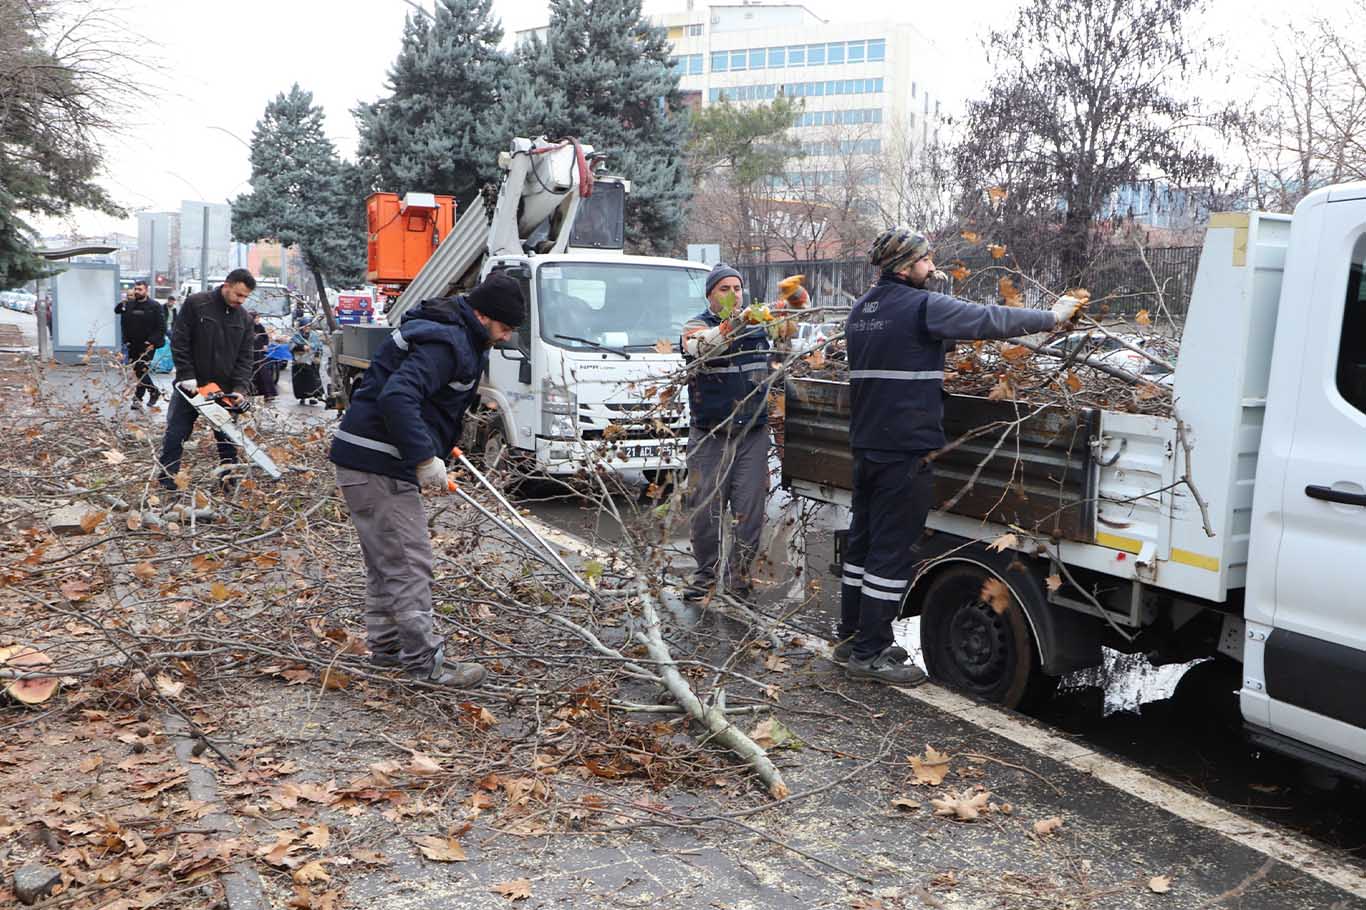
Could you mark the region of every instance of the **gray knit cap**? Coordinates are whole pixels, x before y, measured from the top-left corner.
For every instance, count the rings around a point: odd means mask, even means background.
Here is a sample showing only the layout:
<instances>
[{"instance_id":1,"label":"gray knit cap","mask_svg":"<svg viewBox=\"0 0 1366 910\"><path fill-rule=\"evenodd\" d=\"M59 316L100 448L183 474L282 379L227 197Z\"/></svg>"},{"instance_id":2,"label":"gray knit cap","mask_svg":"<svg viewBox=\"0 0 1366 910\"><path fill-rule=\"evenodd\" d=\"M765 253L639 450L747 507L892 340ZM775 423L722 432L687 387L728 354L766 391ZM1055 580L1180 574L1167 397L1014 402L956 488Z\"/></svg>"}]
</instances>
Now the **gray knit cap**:
<instances>
[{"instance_id":1,"label":"gray knit cap","mask_svg":"<svg viewBox=\"0 0 1366 910\"><path fill-rule=\"evenodd\" d=\"M723 263L718 262L708 274L705 285L705 292L708 297L717 284L722 280L726 278L733 277L741 280L743 286L743 278L737 270Z\"/></svg>"}]
</instances>

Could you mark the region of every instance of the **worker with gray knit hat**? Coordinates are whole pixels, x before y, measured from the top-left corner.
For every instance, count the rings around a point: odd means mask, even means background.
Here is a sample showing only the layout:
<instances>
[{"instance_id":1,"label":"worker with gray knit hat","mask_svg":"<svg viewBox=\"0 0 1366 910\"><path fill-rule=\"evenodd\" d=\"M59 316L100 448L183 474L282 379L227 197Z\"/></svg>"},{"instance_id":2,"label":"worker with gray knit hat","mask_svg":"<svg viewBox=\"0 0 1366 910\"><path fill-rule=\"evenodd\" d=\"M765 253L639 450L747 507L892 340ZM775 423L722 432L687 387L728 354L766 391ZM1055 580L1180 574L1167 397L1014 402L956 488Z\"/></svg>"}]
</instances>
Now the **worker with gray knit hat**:
<instances>
[{"instance_id":1,"label":"worker with gray knit hat","mask_svg":"<svg viewBox=\"0 0 1366 910\"><path fill-rule=\"evenodd\" d=\"M756 307L743 307L743 281L738 271L720 262L710 272L705 283L708 307L683 326L681 345L688 375L690 420L686 496L692 548L697 567L685 598L702 601L721 587L743 600L752 597L751 569L762 531L768 482L768 454L767 399L771 384L769 337ZM734 532L724 583L718 578L721 536L728 508Z\"/></svg>"},{"instance_id":2,"label":"worker with gray knit hat","mask_svg":"<svg viewBox=\"0 0 1366 910\"><path fill-rule=\"evenodd\" d=\"M380 667L401 669L420 681L459 687L478 685L486 675L480 664L446 662L444 641L434 633L432 606L432 554L420 491L447 493L447 472L445 460L460 437L464 415L478 393L479 380L487 368L489 348L508 338L527 316L520 283L499 270L465 294L423 301L403 316L400 324L380 347L360 381L333 440L329 457L336 467L337 482L357 531L366 573L366 630L371 662Z\"/></svg>"}]
</instances>

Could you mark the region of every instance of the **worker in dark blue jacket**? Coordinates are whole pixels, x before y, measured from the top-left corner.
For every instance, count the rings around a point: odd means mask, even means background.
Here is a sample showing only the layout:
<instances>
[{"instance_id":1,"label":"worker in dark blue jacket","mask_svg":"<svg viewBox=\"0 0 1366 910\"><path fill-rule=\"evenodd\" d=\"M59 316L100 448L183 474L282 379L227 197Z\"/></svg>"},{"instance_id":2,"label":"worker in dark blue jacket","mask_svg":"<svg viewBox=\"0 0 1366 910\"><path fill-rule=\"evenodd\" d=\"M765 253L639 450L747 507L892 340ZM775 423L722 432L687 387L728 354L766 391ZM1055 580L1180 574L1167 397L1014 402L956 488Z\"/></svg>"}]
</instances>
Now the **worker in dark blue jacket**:
<instances>
[{"instance_id":1,"label":"worker in dark blue jacket","mask_svg":"<svg viewBox=\"0 0 1366 910\"><path fill-rule=\"evenodd\" d=\"M518 281L497 271L465 295L424 301L403 316L401 323L379 349L357 387L332 444L329 456L358 534L366 573L366 629L371 662L382 667L399 667L421 681L464 687L478 685L486 675L483 667L473 663L446 663L443 640L434 633L432 603L432 555L420 490L443 493L447 490L446 458L459 438L464 415L478 393L478 384L487 367L488 349L511 335L524 319L527 307Z\"/></svg>"},{"instance_id":2,"label":"worker in dark blue jacket","mask_svg":"<svg viewBox=\"0 0 1366 910\"><path fill-rule=\"evenodd\" d=\"M895 644L892 626L913 577L914 552L931 506L932 475L927 456L944 445L942 390L946 350L957 340L1007 338L1055 329L1074 318L1080 302L1070 296L1059 299L1050 310L978 305L924 289L935 269L927 238L908 227L897 226L881 234L871 247L870 260L881 272L878 282L855 303L846 324L851 402L850 437L854 463L851 523L843 560L841 614L834 660L846 664L848 676L901 685L916 685L926 680L922 671L907 662L907 652Z\"/></svg>"}]
</instances>

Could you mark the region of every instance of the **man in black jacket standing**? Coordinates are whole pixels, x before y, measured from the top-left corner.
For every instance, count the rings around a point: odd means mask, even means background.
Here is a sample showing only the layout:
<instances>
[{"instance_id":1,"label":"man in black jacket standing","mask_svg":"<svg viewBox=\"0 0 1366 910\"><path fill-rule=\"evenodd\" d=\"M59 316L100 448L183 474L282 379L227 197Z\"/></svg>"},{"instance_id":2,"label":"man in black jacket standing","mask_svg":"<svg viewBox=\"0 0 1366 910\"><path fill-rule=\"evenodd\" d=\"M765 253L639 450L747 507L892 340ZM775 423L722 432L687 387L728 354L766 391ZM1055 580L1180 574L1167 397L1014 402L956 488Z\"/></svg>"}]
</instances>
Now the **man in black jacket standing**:
<instances>
[{"instance_id":1,"label":"man in black jacket standing","mask_svg":"<svg viewBox=\"0 0 1366 910\"><path fill-rule=\"evenodd\" d=\"M147 281L136 281L129 297L115 305L115 313L121 317L121 329L127 357L137 381L131 408L138 411L142 405L143 393L147 393L147 407L155 406L161 394L149 376L151 359L165 341L166 324L164 311L158 302L149 296Z\"/></svg>"},{"instance_id":2,"label":"man in black jacket standing","mask_svg":"<svg viewBox=\"0 0 1366 910\"><path fill-rule=\"evenodd\" d=\"M242 305L255 287L255 278L245 269L235 269L226 276L224 283L214 290L189 295L182 304L172 332L171 348L175 367L175 385L193 396L199 387L215 383L225 393L239 397L250 393L253 370L253 322ZM159 460L161 470L159 480L163 488L174 491L184 443L191 433L198 413L183 397L173 394L167 417L167 427ZM237 462L236 448L225 435L215 431L220 459L224 464Z\"/></svg>"}]
</instances>

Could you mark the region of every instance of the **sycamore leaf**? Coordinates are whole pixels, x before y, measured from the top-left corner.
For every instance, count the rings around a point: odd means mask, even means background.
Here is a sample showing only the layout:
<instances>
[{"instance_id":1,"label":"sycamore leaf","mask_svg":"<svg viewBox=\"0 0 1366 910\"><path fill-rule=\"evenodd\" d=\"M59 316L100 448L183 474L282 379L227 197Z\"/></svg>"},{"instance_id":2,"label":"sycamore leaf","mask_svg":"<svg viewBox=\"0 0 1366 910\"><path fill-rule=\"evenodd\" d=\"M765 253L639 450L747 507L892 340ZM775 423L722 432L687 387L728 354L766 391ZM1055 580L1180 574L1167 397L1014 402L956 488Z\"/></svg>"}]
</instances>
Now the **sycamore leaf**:
<instances>
[{"instance_id":1,"label":"sycamore leaf","mask_svg":"<svg viewBox=\"0 0 1366 910\"><path fill-rule=\"evenodd\" d=\"M467 856L461 845L454 838L434 836L424 836L413 839L415 844L427 859L440 862L462 862L467 861Z\"/></svg>"},{"instance_id":2,"label":"sycamore leaf","mask_svg":"<svg viewBox=\"0 0 1366 910\"><path fill-rule=\"evenodd\" d=\"M1060 576L1055 574L1049 576L1044 580L1047 588L1050 593L1055 593L1062 587L1062 580Z\"/></svg>"},{"instance_id":3,"label":"sycamore leaf","mask_svg":"<svg viewBox=\"0 0 1366 910\"><path fill-rule=\"evenodd\" d=\"M1011 278L1007 276L1000 279L998 283L998 293L1002 297L1004 305L1012 307L1018 307L1023 305L1022 296L1020 291Z\"/></svg>"},{"instance_id":4,"label":"sycamore leaf","mask_svg":"<svg viewBox=\"0 0 1366 910\"><path fill-rule=\"evenodd\" d=\"M938 786L942 783L950 769L950 762L951 756L940 752L927 744L924 755L920 756L910 756L909 760L917 783L932 786Z\"/></svg>"},{"instance_id":5,"label":"sycamore leaf","mask_svg":"<svg viewBox=\"0 0 1366 910\"><path fill-rule=\"evenodd\" d=\"M981 601L987 604L998 614L1003 614L1010 608L1011 598L1009 590L1000 579L992 577L986 580L981 589L980 596Z\"/></svg>"},{"instance_id":6,"label":"sycamore leaf","mask_svg":"<svg viewBox=\"0 0 1366 910\"><path fill-rule=\"evenodd\" d=\"M1143 326L1151 325L1151 318L1147 309L1140 309L1135 317L1135 321L1138 325Z\"/></svg>"},{"instance_id":7,"label":"sycamore leaf","mask_svg":"<svg viewBox=\"0 0 1366 910\"><path fill-rule=\"evenodd\" d=\"M1058 816L1054 816L1036 821L1033 826L1034 834L1041 836L1047 836L1052 834L1063 825L1063 820Z\"/></svg>"},{"instance_id":8,"label":"sycamore leaf","mask_svg":"<svg viewBox=\"0 0 1366 910\"><path fill-rule=\"evenodd\" d=\"M967 279L972 272L964 264L959 263L950 267L947 271L950 276L956 281L963 281Z\"/></svg>"},{"instance_id":9,"label":"sycamore leaf","mask_svg":"<svg viewBox=\"0 0 1366 910\"><path fill-rule=\"evenodd\" d=\"M795 748L799 746L800 742L790 730L776 718L767 718L756 725L749 735L756 744L765 749L780 748L786 746Z\"/></svg>"},{"instance_id":10,"label":"sycamore leaf","mask_svg":"<svg viewBox=\"0 0 1366 910\"><path fill-rule=\"evenodd\" d=\"M210 597L217 602L223 602L228 600L235 596L238 592L234 591L221 582L216 581L211 586L210 593Z\"/></svg>"},{"instance_id":11,"label":"sycamore leaf","mask_svg":"<svg viewBox=\"0 0 1366 910\"><path fill-rule=\"evenodd\" d=\"M1069 370L1065 380L1065 384L1068 390L1073 394L1079 393L1083 387L1083 383L1074 371Z\"/></svg>"},{"instance_id":12,"label":"sycamore leaf","mask_svg":"<svg viewBox=\"0 0 1366 910\"><path fill-rule=\"evenodd\" d=\"M989 811L988 803L991 793L984 790L973 795L969 790L959 794L950 792L943 797L930 800L937 816L951 817L963 821L972 821L980 817L982 812Z\"/></svg>"},{"instance_id":13,"label":"sycamore leaf","mask_svg":"<svg viewBox=\"0 0 1366 910\"><path fill-rule=\"evenodd\" d=\"M969 231L963 231L960 235L962 239L969 243L974 244L979 242L980 236L977 232Z\"/></svg>"},{"instance_id":14,"label":"sycamore leaf","mask_svg":"<svg viewBox=\"0 0 1366 910\"><path fill-rule=\"evenodd\" d=\"M989 400L1014 400L1015 396L1015 390L1008 377L1002 376L991 390L987 396Z\"/></svg>"},{"instance_id":15,"label":"sycamore leaf","mask_svg":"<svg viewBox=\"0 0 1366 910\"><path fill-rule=\"evenodd\" d=\"M81 519L79 524L83 532L87 534L92 533L98 526L104 522L107 516L107 511L92 511L85 514Z\"/></svg>"},{"instance_id":16,"label":"sycamore leaf","mask_svg":"<svg viewBox=\"0 0 1366 910\"><path fill-rule=\"evenodd\" d=\"M437 774L442 770L440 764L424 753L414 752L408 769L410 773L420 776L427 776Z\"/></svg>"},{"instance_id":17,"label":"sycamore leaf","mask_svg":"<svg viewBox=\"0 0 1366 910\"><path fill-rule=\"evenodd\" d=\"M1171 879L1167 876L1153 876L1148 883L1148 887L1151 892L1161 894L1170 892L1171 888Z\"/></svg>"},{"instance_id":18,"label":"sycamore leaf","mask_svg":"<svg viewBox=\"0 0 1366 910\"><path fill-rule=\"evenodd\" d=\"M127 461L127 456L120 451L111 449L103 452L102 455L108 465L118 465Z\"/></svg>"},{"instance_id":19,"label":"sycamore leaf","mask_svg":"<svg viewBox=\"0 0 1366 910\"><path fill-rule=\"evenodd\" d=\"M330 830L326 824L308 825L303 829L305 833L304 843L308 846L321 851L326 849L330 842Z\"/></svg>"},{"instance_id":20,"label":"sycamore leaf","mask_svg":"<svg viewBox=\"0 0 1366 910\"><path fill-rule=\"evenodd\" d=\"M1015 362L1027 358L1033 353L1029 348L1022 345L1006 344L1001 346L1000 351L1002 357L1009 362Z\"/></svg>"},{"instance_id":21,"label":"sycamore leaf","mask_svg":"<svg viewBox=\"0 0 1366 910\"><path fill-rule=\"evenodd\" d=\"M328 881L330 877L321 861L315 860L305 863L293 872L293 881L303 884L320 881Z\"/></svg>"},{"instance_id":22,"label":"sycamore leaf","mask_svg":"<svg viewBox=\"0 0 1366 910\"><path fill-rule=\"evenodd\" d=\"M132 575L146 582L157 575L157 570L155 566L149 562L144 561L136 565L132 570Z\"/></svg>"},{"instance_id":23,"label":"sycamore leaf","mask_svg":"<svg viewBox=\"0 0 1366 910\"><path fill-rule=\"evenodd\" d=\"M173 680L172 678L163 673L159 673L154 677L154 681L157 691L162 695L168 698L175 698L181 695L186 686L186 683Z\"/></svg>"},{"instance_id":24,"label":"sycamore leaf","mask_svg":"<svg viewBox=\"0 0 1366 910\"><path fill-rule=\"evenodd\" d=\"M1018 537L1013 533L1006 533L995 539L988 547L989 550L996 552L1002 552L1008 549L1017 549L1019 545Z\"/></svg>"},{"instance_id":25,"label":"sycamore leaf","mask_svg":"<svg viewBox=\"0 0 1366 910\"><path fill-rule=\"evenodd\" d=\"M790 669L790 665L788 661L776 654L771 653L765 658L764 665L769 671L776 672L784 672Z\"/></svg>"},{"instance_id":26,"label":"sycamore leaf","mask_svg":"<svg viewBox=\"0 0 1366 910\"><path fill-rule=\"evenodd\" d=\"M996 244L991 244L987 246L987 248L993 258L998 260L1004 257L1006 253L1006 248L1004 245Z\"/></svg>"},{"instance_id":27,"label":"sycamore leaf","mask_svg":"<svg viewBox=\"0 0 1366 910\"><path fill-rule=\"evenodd\" d=\"M513 901L523 900L529 898L531 894L531 882L526 879L515 879L494 884L489 890Z\"/></svg>"},{"instance_id":28,"label":"sycamore leaf","mask_svg":"<svg viewBox=\"0 0 1366 910\"><path fill-rule=\"evenodd\" d=\"M674 349L671 341L661 338L655 343L654 348L655 352L662 354L670 354L674 352Z\"/></svg>"},{"instance_id":29,"label":"sycamore leaf","mask_svg":"<svg viewBox=\"0 0 1366 910\"><path fill-rule=\"evenodd\" d=\"M345 689L351 683L351 678L345 673L329 667L322 672L321 678L322 688L325 690L336 690Z\"/></svg>"}]
</instances>

